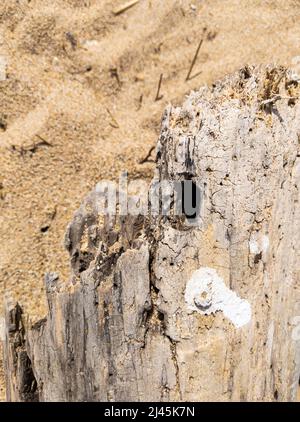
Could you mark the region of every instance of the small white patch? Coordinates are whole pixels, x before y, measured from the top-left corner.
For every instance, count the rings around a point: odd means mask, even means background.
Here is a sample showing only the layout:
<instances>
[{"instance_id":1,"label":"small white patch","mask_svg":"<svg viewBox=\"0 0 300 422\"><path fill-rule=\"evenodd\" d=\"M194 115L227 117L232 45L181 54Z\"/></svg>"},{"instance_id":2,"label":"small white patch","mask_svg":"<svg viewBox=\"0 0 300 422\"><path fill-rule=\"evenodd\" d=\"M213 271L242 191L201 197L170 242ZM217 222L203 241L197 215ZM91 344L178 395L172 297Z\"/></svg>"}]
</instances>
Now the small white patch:
<instances>
[{"instance_id":1,"label":"small white patch","mask_svg":"<svg viewBox=\"0 0 300 422\"><path fill-rule=\"evenodd\" d=\"M52 62L54 66L58 66L60 62L58 57L55 56L55 58L54 56Z\"/></svg>"},{"instance_id":2,"label":"small white patch","mask_svg":"<svg viewBox=\"0 0 300 422\"><path fill-rule=\"evenodd\" d=\"M249 241L249 245L250 253L253 254L258 254L260 250L259 251L259 246L256 240L252 239Z\"/></svg>"},{"instance_id":3,"label":"small white patch","mask_svg":"<svg viewBox=\"0 0 300 422\"><path fill-rule=\"evenodd\" d=\"M6 71L7 65L7 61L5 57L1 56L0 57L0 81L5 81L7 77Z\"/></svg>"},{"instance_id":4,"label":"small white patch","mask_svg":"<svg viewBox=\"0 0 300 422\"><path fill-rule=\"evenodd\" d=\"M5 322L3 317L0 317L0 341L4 341L5 339Z\"/></svg>"},{"instance_id":5,"label":"small white patch","mask_svg":"<svg viewBox=\"0 0 300 422\"><path fill-rule=\"evenodd\" d=\"M269 237L267 235L263 235L262 238L262 250L265 254L266 253L269 247Z\"/></svg>"},{"instance_id":6,"label":"small white patch","mask_svg":"<svg viewBox=\"0 0 300 422\"><path fill-rule=\"evenodd\" d=\"M265 255L269 248L269 236L267 235L262 235L258 232L253 232L251 235L249 242L249 249L251 254L258 254L262 251Z\"/></svg>"},{"instance_id":7,"label":"small white patch","mask_svg":"<svg viewBox=\"0 0 300 422\"><path fill-rule=\"evenodd\" d=\"M291 71L290 76L289 74L291 80L298 81L296 82L300 81L300 56L296 56L292 58L291 63Z\"/></svg>"},{"instance_id":8,"label":"small white patch","mask_svg":"<svg viewBox=\"0 0 300 422\"><path fill-rule=\"evenodd\" d=\"M229 289L225 284L222 278L218 276L216 270L208 267L203 267L194 272L186 287L185 296L185 300L190 311L195 311L204 315L208 315L221 310L227 318L238 328L248 323L251 319L251 308L249 302L246 300L239 298L236 293Z\"/></svg>"},{"instance_id":9,"label":"small white patch","mask_svg":"<svg viewBox=\"0 0 300 422\"><path fill-rule=\"evenodd\" d=\"M272 321L268 329L267 339L266 348L266 356L267 362L271 363L272 351L273 344L274 332L275 327L274 326L274 322Z\"/></svg>"},{"instance_id":10,"label":"small white patch","mask_svg":"<svg viewBox=\"0 0 300 422\"><path fill-rule=\"evenodd\" d=\"M83 44L84 48L89 49L94 49L98 47L99 45L99 41L95 40L87 40L83 42Z\"/></svg>"}]
</instances>

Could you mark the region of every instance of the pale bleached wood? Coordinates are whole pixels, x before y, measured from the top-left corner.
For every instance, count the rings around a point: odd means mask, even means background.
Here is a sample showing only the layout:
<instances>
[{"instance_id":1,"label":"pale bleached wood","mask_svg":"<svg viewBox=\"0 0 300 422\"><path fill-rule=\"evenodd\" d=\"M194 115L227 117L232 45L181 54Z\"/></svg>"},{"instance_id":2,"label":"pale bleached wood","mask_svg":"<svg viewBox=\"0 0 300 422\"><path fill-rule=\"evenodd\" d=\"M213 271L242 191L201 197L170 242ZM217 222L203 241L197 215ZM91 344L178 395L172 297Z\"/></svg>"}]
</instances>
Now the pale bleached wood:
<instances>
[{"instance_id":1,"label":"pale bleached wood","mask_svg":"<svg viewBox=\"0 0 300 422\"><path fill-rule=\"evenodd\" d=\"M247 67L209 88L205 87L189 96L180 108L169 107L164 114L157 149L157 165L153 182L164 180L193 180L202 191L201 225L190 227L179 217L144 218L139 216L99 224L95 203L95 190L86 199L67 230L66 247L70 251L72 275L68 282L60 281L56 274L48 274L45 279L49 309L47 317L31 328L21 340L21 349L27 356L34 374L40 401L120 401L209 400L287 401L295 399L299 374L299 340L292 335L299 302L299 222L299 155L300 109L298 84L287 70L270 66L258 68ZM210 268L216 271L230 289L249 302L252 313L250 323L238 328L221 312L206 316L196 312L189 313L185 301L186 284L198 268ZM11 356L16 351L15 338L21 329L10 328L11 315L7 320L6 351L6 372L9 400L30 400L30 396L11 393L20 389L23 373L21 368L18 372ZM280 94L283 98L265 102Z\"/></svg>"}]
</instances>

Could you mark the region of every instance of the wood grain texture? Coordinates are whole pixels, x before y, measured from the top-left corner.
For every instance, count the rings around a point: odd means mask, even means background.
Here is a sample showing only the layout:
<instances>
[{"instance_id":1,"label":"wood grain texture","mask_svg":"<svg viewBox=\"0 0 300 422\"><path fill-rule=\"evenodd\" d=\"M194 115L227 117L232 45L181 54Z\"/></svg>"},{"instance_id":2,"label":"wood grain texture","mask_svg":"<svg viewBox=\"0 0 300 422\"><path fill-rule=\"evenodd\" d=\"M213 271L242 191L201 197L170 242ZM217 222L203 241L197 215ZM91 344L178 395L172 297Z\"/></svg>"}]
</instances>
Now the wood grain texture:
<instances>
[{"instance_id":1,"label":"wood grain texture","mask_svg":"<svg viewBox=\"0 0 300 422\"><path fill-rule=\"evenodd\" d=\"M201 222L191 227L179 216L146 216L110 217L100 223L96 205L96 189L88 195L69 226L66 235L66 246L70 254L72 274L68 282L61 281L56 274L47 274L45 279L49 311L47 317L27 331L21 345L33 370L39 401L156 401L173 400L196 401L208 400L287 401L295 399L299 374L299 341L292 336L292 323L299 301L299 221L299 154L300 110L298 81L287 69L270 67L247 67L217 83L211 88L205 87L190 95L180 107L169 107L164 114L157 149L157 166L152 185L163 180L175 181L192 180L202 192ZM187 282L195 271L203 266L214 269L230 289L250 303L252 312L251 321L238 329L220 312L210 315L188 311L184 297ZM20 392L24 371L16 372L10 357L6 354L6 382ZM16 350L14 336L6 335L6 350ZM10 400L32 400L31 396L9 395ZM270 102L264 102L279 94L283 97ZM8 316L6 324L11 333Z\"/></svg>"}]
</instances>

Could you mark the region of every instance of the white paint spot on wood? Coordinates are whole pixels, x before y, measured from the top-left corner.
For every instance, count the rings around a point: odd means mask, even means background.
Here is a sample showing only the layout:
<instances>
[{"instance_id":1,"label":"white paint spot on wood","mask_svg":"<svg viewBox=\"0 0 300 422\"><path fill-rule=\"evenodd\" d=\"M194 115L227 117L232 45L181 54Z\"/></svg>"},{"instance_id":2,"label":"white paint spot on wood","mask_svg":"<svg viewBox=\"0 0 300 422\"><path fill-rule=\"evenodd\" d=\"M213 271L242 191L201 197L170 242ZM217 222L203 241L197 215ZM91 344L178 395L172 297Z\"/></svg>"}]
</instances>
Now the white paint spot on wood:
<instances>
[{"instance_id":1,"label":"white paint spot on wood","mask_svg":"<svg viewBox=\"0 0 300 422\"><path fill-rule=\"evenodd\" d=\"M264 254L268 251L269 247L269 236L267 235L261 235L261 233L257 232L253 232L251 235L249 242L249 249L251 254L258 254L261 252L265 253Z\"/></svg>"},{"instance_id":2,"label":"white paint spot on wood","mask_svg":"<svg viewBox=\"0 0 300 422\"><path fill-rule=\"evenodd\" d=\"M250 239L249 244L250 253L253 254L258 254L260 250L259 251L259 246L256 240L252 239Z\"/></svg>"},{"instance_id":3,"label":"white paint spot on wood","mask_svg":"<svg viewBox=\"0 0 300 422\"><path fill-rule=\"evenodd\" d=\"M194 272L187 284L185 294L185 300L189 310L198 312L204 315L208 315L221 310L227 318L238 328L248 323L251 319L251 306L247 300L239 298L237 294L226 286L222 278L217 273L215 269L207 267L203 267Z\"/></svg>"}]
</instances>

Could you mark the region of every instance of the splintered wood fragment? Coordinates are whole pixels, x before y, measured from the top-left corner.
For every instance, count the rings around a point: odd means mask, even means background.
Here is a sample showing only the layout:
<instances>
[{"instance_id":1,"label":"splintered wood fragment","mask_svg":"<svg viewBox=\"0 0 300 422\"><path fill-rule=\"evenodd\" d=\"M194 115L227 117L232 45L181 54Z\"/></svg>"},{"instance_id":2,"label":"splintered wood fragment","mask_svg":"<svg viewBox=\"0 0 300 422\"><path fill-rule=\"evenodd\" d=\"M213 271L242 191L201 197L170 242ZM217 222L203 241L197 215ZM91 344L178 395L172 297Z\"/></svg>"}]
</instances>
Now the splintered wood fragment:
<instances>
[{"instance_id":1,"label":"splintered wood fragment","mask_svg":"<svg viewBox=\"0 0 300 422\"><path fill-rule=\"evenodd\" d=\"M261 102L261 106L268 105L266 104L274 103L279 100L290 100L294 101L294 100L298 99L298 97L286 96L281 96L280 94L276 94L278 95L275 95L271 98L264 100Z\"/></svg>"},{"instance_id":2,"label":"splintered wood fragment","mask_svg":"<svg viewBox=\"0 0 300 422\"><path fill-rule=\"evenodd\" d=\"M7 401L16 402L38 402L38 396L37 383L33 373L31 362L26 349L25 323L24 325L23 311L18 303L15 305L5 299L4 307L5 309L4 346L4 355L6 382L6 395Z\"/></svg>"},{"instance_id":3,"label":"splintered wood fragment","mask_svg":"<svg viewBox=\"0 0 300 422\"><path fill-rule=\"evenodd\" d=\"M107 107L106 109L112 121L111 123L110 121L110 125L115 128L119 128L120 127L119 124L111 112Z\"/></svg>"},{"instance_id":4,"label":"splintered wood fragment","mask_svg":"<svg viewBox=\"0 0 300 422\"><path fill-rule=\"evenodd\" d=\"M163 73L162 75L161 73L159 81L156 95L155 100L156 101L157 101L163 98L163 95L160 95L160 91L163 77Z\"/></svg>"},{"instance_id":5,"label":"splintered wood fragment","mask_svg":"<svg viewBox=\"0 0 300 422\"><path fill-rule=\"evenodd\" d=\"M202 72L199 72L192 77L191 76L193 69L198 57L198 55L204 40L204 35L201 39L198 46L192 61L187 75L186 77L186 81L188 81L193 78L194 78L200 74ZM203 30L203 36L206 30L206 29Z\"/></svg>"},{"instance_id":6,"label":"splintered wood fragment","mask_svg":"<svg viewBox=\"0 0 300 422\"><path fill-rule=\"evenodd\" d=\"M127 2L121 6L117 8L113 11L114 15L118 15L124 12L135 5L140 1L138 0L132 0Z\"/></svg>"}]
</instances>

